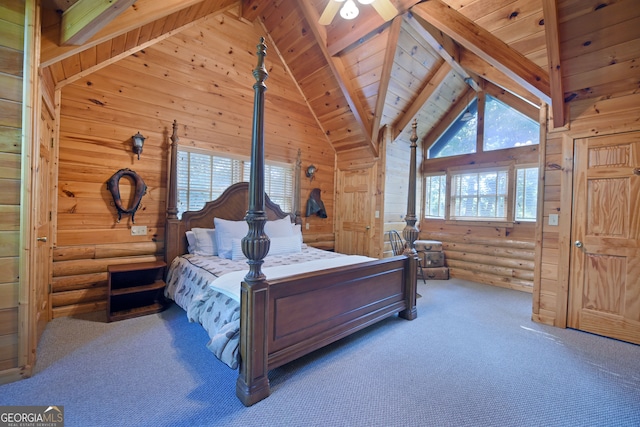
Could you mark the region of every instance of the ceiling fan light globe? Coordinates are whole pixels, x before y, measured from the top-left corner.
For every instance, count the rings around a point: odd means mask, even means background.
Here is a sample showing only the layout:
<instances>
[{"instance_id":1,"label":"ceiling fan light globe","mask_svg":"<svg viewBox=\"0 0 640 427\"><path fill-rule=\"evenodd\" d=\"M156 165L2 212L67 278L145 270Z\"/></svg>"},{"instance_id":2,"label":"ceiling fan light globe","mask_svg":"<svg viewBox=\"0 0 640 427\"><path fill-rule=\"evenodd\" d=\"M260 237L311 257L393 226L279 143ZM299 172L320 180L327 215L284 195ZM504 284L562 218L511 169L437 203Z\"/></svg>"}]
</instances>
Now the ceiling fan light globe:
<instances>
[{"instance_id":1,"label":"ceiling fan light globe","mask_svg":"<svg viewBox=\"0 0 640 427\"><path fill-rule=\"evenodd\" d=\"M353 0L346 0L345 4L343 6L340 10L340 16L344 19L349 20L353 19L357 17L359 13L359 11L356 5Z\"/></svg>"},{"instance_id":2,"label":"ceiling fan light globe","mask_svg":"<svg viewBox=\"0 0 640 427\"><path fill-rule=\"evenodd\" d=\"M359 3L364 5L368 5L374 2L376 0L358 0Z\"/></svg>"}]
</instances>

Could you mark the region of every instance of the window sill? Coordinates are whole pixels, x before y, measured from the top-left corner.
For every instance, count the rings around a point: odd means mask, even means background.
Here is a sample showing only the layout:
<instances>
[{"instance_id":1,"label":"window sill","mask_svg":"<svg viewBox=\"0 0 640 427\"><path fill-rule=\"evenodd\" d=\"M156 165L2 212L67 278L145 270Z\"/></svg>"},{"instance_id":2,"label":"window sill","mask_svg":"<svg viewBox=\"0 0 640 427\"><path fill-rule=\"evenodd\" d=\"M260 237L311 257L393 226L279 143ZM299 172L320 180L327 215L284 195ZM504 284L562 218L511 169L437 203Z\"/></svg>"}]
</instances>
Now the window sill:
<instances>
[{"instance_id":1,"label":"window sill","mask_svg":"<svg viewBox=\"0 0 640 427\"><path fill-rule=\"evenodd\" d=\"M490 221L468 220L445 220L445 224L450 225L461 225L478 226L482 226L498 228L512 229L515 223L511 221Z\"/></svg>"}]
</instances>

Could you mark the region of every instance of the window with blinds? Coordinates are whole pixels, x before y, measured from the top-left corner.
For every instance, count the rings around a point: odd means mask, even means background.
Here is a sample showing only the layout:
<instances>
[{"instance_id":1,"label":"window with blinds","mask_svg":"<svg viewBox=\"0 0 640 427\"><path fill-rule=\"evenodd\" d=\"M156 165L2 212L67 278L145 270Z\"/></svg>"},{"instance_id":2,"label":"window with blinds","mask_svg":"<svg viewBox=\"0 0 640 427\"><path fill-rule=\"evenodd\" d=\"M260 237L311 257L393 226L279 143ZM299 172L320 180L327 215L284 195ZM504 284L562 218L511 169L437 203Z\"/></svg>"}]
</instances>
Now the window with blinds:
<instances>
[{"instance_id":1,"label":"window with blinds","mask_svg":"<svg viewBox=\"0 0 640 427\"><path fill-rule=\"evenodd\" d=\"M232 184L243 181L249 182L250 172L250 161L222 156L218 154L180 148L178 151L177 168L178 217L181 218L182 212L202 209L206 202L213 200L220 196L224 190ZM265 164L265 191L273 202L277 203L286 212L292 211L294 171L292 165Z\"/></svg>"}]
</instances>

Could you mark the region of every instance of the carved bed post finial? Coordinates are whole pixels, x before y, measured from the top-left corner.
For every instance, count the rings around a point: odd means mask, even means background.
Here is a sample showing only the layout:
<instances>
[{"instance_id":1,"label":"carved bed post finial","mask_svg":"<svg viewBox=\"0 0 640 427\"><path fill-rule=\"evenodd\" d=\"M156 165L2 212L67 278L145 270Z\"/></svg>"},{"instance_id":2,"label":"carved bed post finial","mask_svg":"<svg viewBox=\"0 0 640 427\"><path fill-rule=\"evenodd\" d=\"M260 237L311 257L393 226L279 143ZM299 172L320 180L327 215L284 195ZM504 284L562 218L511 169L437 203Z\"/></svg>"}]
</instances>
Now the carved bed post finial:
<instances>
[{"instance_id":1,"label":"carved bed post finial","mask_svg":"<svg viewBox=\"0 0 640 427\"><path fill-rule=\"evenodd\" d=\"M268 343L269 287L261 268L270 246L270 240L264 232L264 226L266 221L264 183L264 93L266 89L264 82L268 76L264 63L266 48L263 37L257 47L258 64L253 72L256 82L253 86L255 94L254 103L249 192L249 208L245 217L248 224L248 234L241 240L242 251L248 260L249 270L241 286L240 341L240 368L236 386L236 395L245 406L249 406L267 397L271 393L268 377Z\"/></svg>"},{"instance_id":2,"label":"carved bed post finial","mask_svg":"<svg viewBox=\"0 0 640 427\"><path fill-rule=\"evenodd\" d=\"M407 205L407 214L405 218L406 225L403 231L403 236L408 245L411 252L415 254L414 242L417 240L419 232L415 225L417 221L416 214L416 157L417 139L418 139L416 130L417 126L417 120L414 119L412 126L412 131L410 139L411 143L410 167L409 172L408 198Z\"/></svg>"}]
</instances>

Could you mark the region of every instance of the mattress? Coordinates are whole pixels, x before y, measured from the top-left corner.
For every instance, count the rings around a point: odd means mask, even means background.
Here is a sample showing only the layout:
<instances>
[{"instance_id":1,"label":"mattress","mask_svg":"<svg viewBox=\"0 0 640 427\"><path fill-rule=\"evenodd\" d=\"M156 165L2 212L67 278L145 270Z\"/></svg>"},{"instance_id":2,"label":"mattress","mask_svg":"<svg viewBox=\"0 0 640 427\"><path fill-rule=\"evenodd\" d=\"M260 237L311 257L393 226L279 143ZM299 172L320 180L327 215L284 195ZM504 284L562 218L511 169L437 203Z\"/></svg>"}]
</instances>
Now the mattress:
<instances>
[{"instance_id":1,"label":"mattress","mask_svg":"<svg viewBox=\"0 0 640 427\"><path fill-rule=\"evenodd\" d=\"M248 272L247 260L231 260L213 256L203 256L187 254L173 260L167 275L165 295L185 310L189 321L201 324L207 332L210 339L206 347L232 369L238 368L239 354L240 306L240 283ZM262 270L267 279L277 279L291 275L369 261L374 258L355 255L344 255L303 245L301 252L269 256L264 259Z\"/></svg>"}]
</instances>

